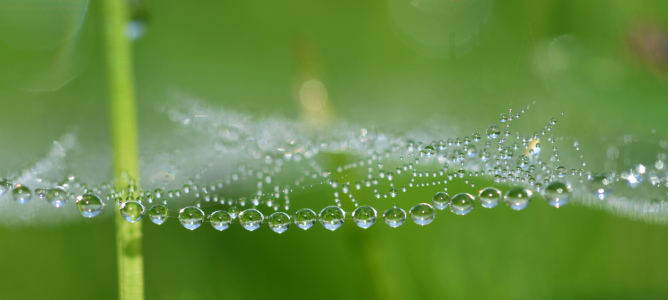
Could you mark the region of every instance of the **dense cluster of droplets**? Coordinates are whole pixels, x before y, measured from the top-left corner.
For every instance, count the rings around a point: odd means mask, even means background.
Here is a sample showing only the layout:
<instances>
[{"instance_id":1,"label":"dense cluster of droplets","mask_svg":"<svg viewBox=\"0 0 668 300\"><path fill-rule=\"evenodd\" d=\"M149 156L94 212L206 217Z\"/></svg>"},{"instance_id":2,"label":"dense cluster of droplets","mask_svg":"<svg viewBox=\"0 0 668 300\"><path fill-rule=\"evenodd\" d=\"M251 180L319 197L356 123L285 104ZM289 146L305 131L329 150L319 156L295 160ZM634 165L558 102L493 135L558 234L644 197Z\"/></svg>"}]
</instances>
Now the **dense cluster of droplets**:
<instances>
[{"instance_id":1,"label":"dense cluster of droplets","mask_svg":"<svg viewBox=\"0 0 668 300\"><path fill-rule=\"evenodd\" d=\"M540 131L524 136L511 130L511 123L524 114L528 107L518 112L501 113L500 122L504 125L491 124L481 133L423 143L362 129L353 135L348 134L340 143L288 140L271 149L244 147L255 159L238 165L234 172L229 172L220 180L207 182L205 170L175 187L174 182L151 188L140 188L130 180L128 186L118 189L109 183L90 186L71 175L60 181L38 180L43 186L33 190L16 178L0 180L0 196L11 195L15 203L25 205L37 198L57 209L67 208L72 201L84 218L97 217L109 206L118 211L124 220L132 223L141 221L146 214L153 224L160 225L176 218L185 229L194 230L207 223L215 230L224 231L236 224L251 232L265 226L277 233L284 233L293 225L307 231L317 223L327 230L338 230L349 218L358 228L369 229L377 223L380 206L381 217L390 228L402 227L408 217L417 225L424 226L432 223L439 211L448 211L456 216L468 215L478 206L485 209L494 209L500 203L515 211L525 210L536 197L556 209L566 205L575 193L583 201L597 201L615 208L624 207L623 197L611 197L614 188L622 184L627 188L636 189L649 185L661 200L657 203L650 203L649 209L662 208L668 187L665 154L660 154L652 165L637 164L621 172L597 172L583 169L587 164L580 152L578 140L557 138L551 135L557 119L553 118ZM315 207L292 210L291 195L304 190L322 188L328 191L322 201L334 201L322 209ZM316 158L320 155L343 151L350 154L350 161L335 167L334 172L321 165ZM577 159L565 162L557 144L571 143ZM431 195L418 200L405 194L414 190ZM361 203L373 198L382 199L375 207ZM234 196L229 191L247 191L247 197ZM660 213L655 221L666 222L665 210ZM461 191L450 194L449 185ZM618 156L619 147L608 152ZM178 121L190 124L191 119ZM209 164L204 170L215 169ZM252 137L240 136L248 141ZM667 142L659 148L668 147ZM568 170L567 165L576 166Z\"/></svg>"}]
</instances>

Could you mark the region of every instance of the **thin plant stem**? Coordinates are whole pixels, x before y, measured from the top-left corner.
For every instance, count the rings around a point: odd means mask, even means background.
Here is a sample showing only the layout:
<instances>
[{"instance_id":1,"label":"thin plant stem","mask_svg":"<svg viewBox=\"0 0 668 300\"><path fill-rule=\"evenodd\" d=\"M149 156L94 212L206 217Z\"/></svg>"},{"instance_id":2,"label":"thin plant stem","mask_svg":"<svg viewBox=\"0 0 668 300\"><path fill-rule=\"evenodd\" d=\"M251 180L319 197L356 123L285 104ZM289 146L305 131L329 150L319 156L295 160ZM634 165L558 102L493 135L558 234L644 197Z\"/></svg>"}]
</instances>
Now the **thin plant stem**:
<instances>
[{"instance_id":1,"label":"thin plant stem","mask_svg":"<svg viewBox=\"0 0 668 300\"><path fill-rule=\"evenodd\" d=\"M129 19L128 0L103 0L101 6L105 19L104 23L106 46L108 90L110 109L110 116L113 153L113 168L116 190L127 189L128 185L134 180L133 184L138 185L138 148L137 123L132 64L132 45L125 31ZM144 295L143 268L143 258L141 248L142 233L141 228L141 222L130 223L123 220L119 211L115 215L119 287L119 298L123 300L132 299L143 299Z\"/></svg>"}]
</instances>

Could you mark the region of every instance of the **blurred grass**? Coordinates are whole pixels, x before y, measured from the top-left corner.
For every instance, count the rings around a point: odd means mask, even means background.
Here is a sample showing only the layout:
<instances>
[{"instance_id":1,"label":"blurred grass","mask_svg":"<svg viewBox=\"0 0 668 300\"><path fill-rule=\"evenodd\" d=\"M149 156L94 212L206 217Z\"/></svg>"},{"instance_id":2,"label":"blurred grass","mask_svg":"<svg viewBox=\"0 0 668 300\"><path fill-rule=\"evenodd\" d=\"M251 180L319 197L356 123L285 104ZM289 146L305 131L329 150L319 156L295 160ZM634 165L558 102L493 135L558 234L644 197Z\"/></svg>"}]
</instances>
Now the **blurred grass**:
<instances>
[{"instance_id":1,"label":"blurred grass","mask_svg":"<svg viewBox=\"0 0 668 300\"><path fill-rule=\"evenodd\" d=\"M150 17L146 36L135 43L141 143L149 143L153 134L165 129L165 119L153 113L154 106L167 100L171 90L183 91L215 104L261 116L276 114L299 118L293 87L300 76L294 52L295 39L306 36L314 43L331 104L341 119L391 130L410 130L435 121L452 125L464 134L481 130L509 108L517 109L536 100L537 104L522 119L530 130L565 111L558 124L564 134L577 133L584 150L593 155L604 153L598 147L599 137L649 133L651 129L665 130L667 79L629 58L625 36L638 21L651 20L665 27L668 20L668 4L660 1L589 1L495 2L491 18L479 46L460 58L434 58L419 56L401 41L384 1L320 3L301 0L288 3L258 1L189 3L167 0L148 2ZM665 299L668 295L667 227L639 223L581 207L567 206L556 210L537 200L525 212L514 212L502 206L488 211L478 207L466 218L440 212L433 224L420 228L410 222L395 230L380 223L365 231L348 222L337 232L328 232L319 225L305 232L293 227L280 237L265 227L251 234L236 226L222 233L205 226L193 232L183 229L173 218L160 227L147 223L144 227L146 299L197 299L281 297L302 298L440 299L445 298L543 299ZM113 220L82 220L82 225L14 231L0 228L0 255L4 262L0 277L3 299L117 299ZM87 68L69 84L53 92L37 93L18 89L4 80L0 88L4 109L0 111L0 136L4 141L0 158L0 170L16 170L44 153L52 141L77 123L88 151L109 152L103 61L97 3L93 2L80 37ZM541 73L536 69L535 52L562 34L571 34L579 40L575 65L564 71L544 70L550 93L546 91ZM411 194L407 204L429 199L435 190ZM293 203L311 203L306 199L323 199L323 194L304 194L293 199ZM527 29L530 22L538 46L535 50ZM3 59L16 52L0 50Z\"/></svg>"}]
</instances>

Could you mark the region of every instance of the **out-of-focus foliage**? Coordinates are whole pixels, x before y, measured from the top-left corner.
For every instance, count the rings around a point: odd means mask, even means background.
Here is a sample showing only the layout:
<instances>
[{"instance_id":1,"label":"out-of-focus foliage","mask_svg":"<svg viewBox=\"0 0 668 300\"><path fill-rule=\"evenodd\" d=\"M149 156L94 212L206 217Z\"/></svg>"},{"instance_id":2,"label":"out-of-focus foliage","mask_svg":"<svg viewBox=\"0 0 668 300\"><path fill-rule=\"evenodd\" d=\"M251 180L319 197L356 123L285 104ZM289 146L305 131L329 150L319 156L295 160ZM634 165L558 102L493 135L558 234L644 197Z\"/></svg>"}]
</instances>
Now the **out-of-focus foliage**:
<instances>
[{"instance_id":1,"label":"out-of-focus foliage","mask_svg":"<svg viewBox=\"0 0 668 300\"><path fill-rule=\"evenodd\" d=\"M365 3L357 1L220 2L149 1L137 15L146 22L146 33L135 42L135 70L138 93L142 149L151 149L152 135L162 134L167 121L153 110L176 93L184 92L222 106L261 116L276 114L296 119L341 119L397 131L408 131L436 124L467 134L497 120L499 113L537 102L525 117L537 125L564 111L559 125L578 138L584 153L602 156L605 150L597 148L601 138L625 134L650 135L652 128L665 137L668 86L667 47L668 31L668 4L661 1L408 1L390 0ZM191 233L171 219L161 227L146 223L144 238L146 294L148 299L368 298L397 299L489 298L500 299L634 298L659 299L668 297L667 227L642 224L581 207L566 206L557 210L537 201L524 211L516 213L502 206L489 211L478 208L465 217L440 212L432 224L421 228L409 222L396 230L379 223L364 231L347 222L340 230L330 233L319 226L306 232L293 228L278 236L265 227L251 234L237 226L220 233L205 226ZM0 59L0 100L1 171L16 171L40 157L56 139L73 127L78 127L86 152L108 153L107 110L99 8L95 2L52 1L52 10L31 10L39 1L0 1ZM0 255L3 259L0 281L2 299L116 299L115 250L112 219L65 227L19 230L0 229ZM315 79L326 87L325 109L315 115L301 99L303 83ZM330 196L312 192L293 199L295 204ZM6 12L19 6L22 15L6 17ZM432 194L424 192L409 197L430 199Z\"/></svg>"}]
</instances>

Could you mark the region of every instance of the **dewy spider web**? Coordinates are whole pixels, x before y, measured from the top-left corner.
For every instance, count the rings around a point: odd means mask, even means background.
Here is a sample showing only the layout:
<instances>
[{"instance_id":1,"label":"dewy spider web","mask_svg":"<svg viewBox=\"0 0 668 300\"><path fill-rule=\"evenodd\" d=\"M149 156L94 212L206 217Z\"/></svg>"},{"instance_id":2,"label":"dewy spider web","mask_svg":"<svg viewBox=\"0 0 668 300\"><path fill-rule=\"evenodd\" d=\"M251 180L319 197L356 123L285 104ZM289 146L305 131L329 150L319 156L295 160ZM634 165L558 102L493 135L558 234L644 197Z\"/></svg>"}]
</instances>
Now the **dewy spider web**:
<instances>
[{"instance_id":1,"label":"dewy spider web","mask_svg":"<svg viewBox=\"0 0 668 300\"><path fill-rule=\"evenodd\" d=\"M74 134L68 134L59 140L45 157L29 168L2 181L0 185L0 224L6 227L59 224L100 214L107 215L115 209L122 209L127 220L134 222L147 215L155 224L178 218L187 229L195 229L207 221L218 230L225 230L233 223L240 222L247 230L254 230L266 222L275 232L284 232L292 222L302 229L310 228L318 219L325 228L335 230L351 217L361 228L368 228L381 218L392 227L401 226L408 217L420 225L430 224L439 208L460 215L469 214L475 207L492 208L503 202L513 210L521 210L540 198L556 208L569 203L602 208L615 214L652 223L667 223L668 208L664 201L668 191L665 150L668 142L660 138L642 139L626 136L612 142L607 149L601 169L589 169L575 137L554 136L558 126L555 118L546 118L546 126L531 134L514 133L512 124L530 108L500 115L500 126L494 124L469 136L439 139L433 131L425 130L403 135L396 135L343 123L314 126L277 118L267 118L257 121L246 115L207 106L196 100L185 99L159 109L175 124L175 134L162 144L154 141L154 146L141 156L141 187L130 186L124 191L115 191L102 174L109 174L107 165L103 157L85 158ZM305 190L312 190L323 196L310 202L291 203L292 197ZM433 199L407 199L406 193L414 189L427 189L435 193ZM473 195L456 191L462 186L479 191Z\"/></svg>"}]
</instances>

